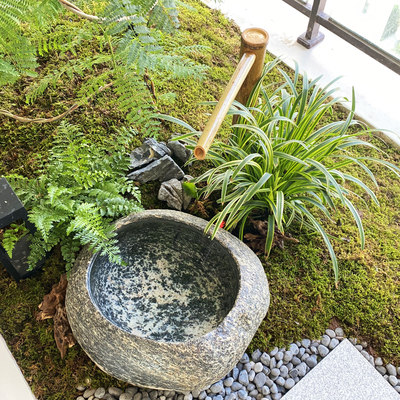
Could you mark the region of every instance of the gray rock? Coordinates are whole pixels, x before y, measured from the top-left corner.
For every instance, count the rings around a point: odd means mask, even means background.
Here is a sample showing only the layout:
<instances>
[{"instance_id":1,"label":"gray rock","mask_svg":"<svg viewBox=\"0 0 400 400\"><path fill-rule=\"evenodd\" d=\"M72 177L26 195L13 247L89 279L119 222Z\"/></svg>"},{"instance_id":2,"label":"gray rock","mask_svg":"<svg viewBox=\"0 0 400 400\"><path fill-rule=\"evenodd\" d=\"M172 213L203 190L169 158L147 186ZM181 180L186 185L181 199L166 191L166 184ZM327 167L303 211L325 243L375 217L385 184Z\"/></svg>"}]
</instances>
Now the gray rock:
<instances>
[{"instance_id":1,"label":"gray rock","mask_svg":"<svg viewBox=\"0 0 400 400\"><path fill-rule=\"evenodd\" d=\"M393 387L397 385L399 381L398 380L396 377L397 376L391 375L390 375L388 379L388 381Z\"/></svg>"},{"instance_id":2,"label":"gray rock","mask_svg":"<svg viewBox=\"0 0 400 400\"><path fill-rule=\"evenodd\" d=\"M273 357L278 353L279 349L280 348L276 347L270 352L270 356Z\"/></svg>"},{"instance_id":3,"label":"gray rock","mask_svg":"<svg viewBox=\"0 0 400 400\"><path fill-rule=\"evenodd\" d=\"M227 387L231 387L234 381L233 377L230 377L226 378L223 382L224 386Z\"/></svg>"},{"instance_id":4,"label":"gray rock","mask_svg":"<svg viewBox=\"0 0 400 400\"><path fill-rule=\"evenodd\" d=\"M267 378L265 374L261 372L258 372L254 379L254 382L258 389L262 387L266 384Z\"/></svg>"},{"instance_id":5,"label":"gray rock","mask_svg":"<svg viewBox=\"0 0 400 400\"><path fill-rule=\"evenodd\" d=\"M231 387L232 391L237 391L243 388L243 385L240 383L236 381L233 382Z\"/></svg>"},{"instance_id":6,"label":"gray rock","mask_svg":"<svg viewBox=\"0 0 400 400\"><path fill-rule=\"evenodd\" d=\"M284 386L285 382L285 379L283 377L279 376L276 380L275 383L280 386Z\"/></svg>"},{"instance_id":7,"label":"gray rock","mask_svg":"<svg viewBox=\"0 0 400 400\"><path fill-rule=\"evenodd\" d=\"M294 379L295 378L298 376L299 372L296 368L289 371L289 376Z\"/></svg>"},{"instance_id":8,"label":"gray rock","mask_svg":"<svg viewBox=\"0 0 400 400\"><path fill-rule=\"evenodd\" d=\"M119 400L132 400L134 395L131 393L125 392L120 395ZM159 399L161 400L161 398Z\"/></svg>"},{"instance_id":9,"label":"gray rock","mask_svg":"<svg viewBox=\"0 0 400 400\"><path fill-rule=\"evenodd\" d=\"M87 399L91 396L93 396L96 390L97 389L92 389L88 388L88 390L87 388L83 394L83 396L86 400Z\"/></svg>"},{"instance_id":10,"label":"gray rock","mask_svg":"<svg viewBox=\"0 0 400 400\"><path fill-rule=\"evenodd\" d=\"M386 369L388 374L391 375L396 376L397 372L396 367L389 363L389 364L386 365Z\"/></svg>"},{"instance_id":11,"label":"gray rock","mask_svg":"<svg viewBox=\"0 0 400 400\"><path fill-rule=\"evenodd\" d=\"M367 351L363 350L360 352L368 361L370 359L370 355Z\"/></svg>"},{"instance_id":12,"label":"gray rock","mask_svg":"<svg viewBox=\"0 0 400 400\"><path fill-rule=\"evenodd\" d=\"M341 327L337 327L335 330L335 333L337 337L343 338L344 336L344 332L342 328Z\"/></svg>"},{"instance_id":13,"label":"gray rock","mask_svg":"<svg viewBox=\"0 0 400 400\"><path fill-rule=\"evenodd\" d=\"M280 368L283 364L283 360L281 360L277 362L276 367L276 368Z\"/></svg>"},{"instance_id":14,"label":"gray rock","mask_svg":"<svg viewBox=\"0 0 400 400\"><path fill-rule=\"evenodd\" d=\"M116 400L116 398L110 394L108 393L106 393L103 397L103 399L101 400Z\"/></svg>"},{"instance_id":15,"label":"gray rock","mask_svg":"<svg viewBox=\"0 0 400 400\"><path fill-rule=\"evenodd\" d=\"M301 362L301 360L297 357L296 356L291 359L293 360L291 360L293 365L296 366L300 364Z\"/></svg>"},{"instance_id":16,"label":"gray rock","mask_svg":"<svg viewBox=\"0 0 400 400\"><path fill-rule=\"evenodd\" d=\"M280 351L275 355L275 359L278 361L282 360L283 358L283 353L284 352Z\"/></svg>"},{"instance_id":17,"label":"gray rock","mask_svg":"<svg viewBox=\"0 0 400 400\"><path fill-rule=\"evenodd\" d=\"M220 381L214 384L210 387L210 391L215 394L217 394L223 391L223 385L222 381Z\"/></svg>"},{"instance_id":18,"label":"gray rock","mask_svg":"<svg viewBox=\"0 0 400 400\"><path fill-rule=\"evenodd\" d=\"M381 357L377 357L375 360L375 365L378 366L383 366L383 361Z\"/></svg>"},{"instance_id":19,"label":"gray rock","mask_svg":"<svg viewBox=\"0 0 400 400\"><path fill-rule=\"evenodd\" d=\"M167 144L168 148L170 149L172 153L172 157L176 159L179 163L184 164L190 159L192 153L191 150L187 149L185 145L181 142L176 140L177 141L169 141Z\"/></svg>"},{"instance_id":20,"label":"gray rock","mask_svg":"<svg viewBox=\"0 0 400 400\"><path fill-rule=\"evenodd\" d=\"M258 361L259 363L262 353L259 349L258 349L254 351L251 356L253 362L257 363Z\"/></svg>"},{"instance_id":21,"label":"gray rock","mask_svg":"<svg viewBox=\"0 0 400 400\"><path fill-rule=\"evenodd\" d=\"M270 360L269 368L271 369L275 368L277 363L275 358L273 356Z\"/></svg>"},{"instance_id":22,"label":"gray rock","mask_svg":"<svg viewBox=\"0 0 400 400\"><path fill-rule=\"evenodd\" d=\"M264 352L261 356L260 359L261 363L268 367L270 362L270 355L268 353Z\"/></svg>"},{"instance_id":23,"label":"gray rock","mask_svg":"<svg viewBox=\"0 0 400 400\"><path fill-rule=\"evenodd\" d=\"M232 393L230 394L224 398L226 399L224 400L235 400L237 399L237 395L236 393Z\"/></svg>"},{"instance_id":24,"label":"gray rock","mask_svg":"<svg viewBox=\"0 0 400 400\"><path fill-rule=\"evenodd\" d=\"M249 396L252 397L256 397L258 395L258 391L257 389L253 389L253 390L249 392Z\"/></svg>"},{"instance_id":25,"label":"gray rock","mask_svg":"<svg viewBox=\"0 0 400 400\"><path fill-rule=\"evenodd\" d=\"M158 195L158 199L162 201L166 201L168 206L179 211L182 209L183 203L183 194L182 183L175 178L162 183L159 190Z\"/></svg>"},{"instance_id":26,"label":"gray rock","mask_svg":"<svg viewBox=\"0 0 400 400\"><path fill-rule=\"evenodd\" d=\"M386 368L383 366L377 366L375 367L378 372L382 375L386 374Z\"/></svg>"},{"instance_id":27,"label":"gray rock","mask_svg":"<svg viewBox=\"0 0 400 400\"><path fill-rule=\"evenodd\" d=\"M289 390L295 385L295 381L291 378L287 379L284 385L285 388Z\"/></svg>"},{"instance_id":28,"label":"gray rock","mask_svg":"<svg viewBox=\"0 0 400 400\"><path fill-rule=\"evenodd\" d=\"M236 367L234 367L232 371L232 376L234 380L238 380L237 379L239 375L239 369Z\"/></svg>"},{"instance_id":29,"label":"gray rock","mask_svg":"<svg viewBox=\"0 0 400 400\"><path fill-rule=\"evenodd\" d=\"M223 396L221 395L217 395L212 398L215 400L223 400Z\"/></svg>"},{"instance_id":30,"label":"gray rock","mask_svg":"<svg viewBox=\"0 0 400 400\"><path fill-rule=\"evenodd\" d=\"M329 351L329 349L325 346L321 344L321 345L318 346L318 352L321 357L324 357L328 355Z\"/></svg>"},{"instance_id":31,"label":"gray rock","mask_svg":"<svg viewBox=\"0 0 400 400\"><path fill-rule=\"evenodd\" d=\"M303 339L301 342L301 343L304 348L308 348L310 347L311 341L308 339Z\"/></svg>"},{"instance_id":32,"label":"gray rock","mask_svg":"<svg viewBox=\"0 0 400 400\"><path fill-rule=\"evenodd\" d=\"M183 209L186 210L191 202L192 198L192 196L185 190L183 186L182 185L183 201ZM186 182L190 181L194 179L191 175L184 175L182 182Z\"/></svg>"},{"instance_id":33,"label":"gray rock","mask_svg":"<svg viewBox=\"0 0 400 400\"><path fill-rule=\"evenodd\" d=\"M250 361L249 357L247 353L244 353L240 360L239 359L240 363L245 364L249 362Z\"/></svg>"},{"instance_id":34,"label":"gray rock","mask_svg":"<svg viewBox=\"0 0 400 400\"><path fill-rule=\"evenodd\" d=\"M250 372L252 369L254 365L254 362L249 362L245 364L244 363L243 369L247 371L248 372Z\"/></svg>"},{"instance_id":35,"label":"gray rock","mask_svg":"<svg viewBox=\"0 0 400 400\"><path fill-rule=\"evenodd\" d=\"M284 353L283 360L283 361L287 363L291 361L293 357L293 353L291 351L287 351Z\"/></svg>"},{"instance_id":36,"label":"gray rock","mask_svg":"<svg viewBox=\"0 0 400 400\"><path fill-rule=\"evenodd\" d=\"M161 158L166 155L171 155L172 153L170 149L163 143L158 143L155 139L151 138L147 138L141 146L133 150L130 156L131 160L130 169L136 169L144 166L157 159Z\"/></svg>"},{"instance_id":37,"label":"gray rock","mask_svg":"<svg viewBox=\"0 0 400 400\"><path fill-rule=\"evenodd\" d=\"M138 392L138 388L133 386L131 386L125 389L126 394L127 393L131 393L130 394L134 395Z\"/></svg>"},{"instance_id":38,"label":"gray rock","mask_svg":"<svg viewBox=\"0 0 400 400\"><path fill-rule=\"evenodd\" d=\"M270 392L273 394L279 393L278 392L278 388L276 384L274 382L273 384L270 388Z\"/></svg>"},{"instance_id":39,"label":"gray rock","mask_svg":"<svg viewBox=\"0 0 400 400\"><path fill-rule=\"evenodd\" d=\"M170 156L166 155L165 156L152 162L144 167L135 171L134 171L127 175L127 178L134 181L139 181L140 183L144 183L157 180L161 182L167 181L174 178L179 179L183 179L184 173L181 169L173 160Z\"/></svg>"},{"instance_id":40,"label":"gray rock","mask_svg":"<svg viewBox=\"0 0 400 400\"><path fill-rule=\"evenodd\" d=\"M245 400L246 399L248 394L246 390L242 389L237 392L238 393L238 397L243 400Z\"/></svg>"},{"instance_id":41,"label":"gray rock","mask_svg":"<svg viewBox=\"0 0 400 400\"><path fill-rule=\"evenodd\" d=\"M317 365L317 359L316 355L313 355L311 356L305 360L305 364L306 363L308 367L313 368Z\"/></svg>"},{"instance_id":42,"label":"gray rock","mask_svg":"<svg viewBox=\"0 0 400 400\"><path fill-rule=\"evenodd\" d=\"M191 393L187 393L186 395L185 393L183 400L191 400L193 399L193 395Z\"/></svg>"},{"instance_id":43,"label":"gray rock","mask_svg":"<svg viewBox=\"0 0 400 400\"><path fill-rule=\"evenodd\" d=\"M329 347L330 350L334 349L340 342L339 341L337 338L332 338L330 342L328 347Z\"/></svg>"},{"instance_id":44,"label":"gray rock","mask_svg":"<svg viewBox=\"0 0 400 400\"><path fill-rule=\"evenodd\" d=\"M270 394L270 388L268 386L264 385L261 390L262 394L262 395L266 396Z\"/></svg>"},{"instance_id":45,"label":"gray rock","mask_svg":"<svg viewBox=\"0 0 400 400\"><path fill-rule=\"evenodd\" d=\"M154 390L149 392L149 396L151 400L155 400L158 396L158 391ZM184 400L192 400L192 397L194 397L190 394L186 394L188 395L185 395ZM186 398L186 396L188 396L190 395L191 398Z\"/></svg>"},{"instance_id":46,"label":"gray rock","mask_svg":"<svg viewBox=\"0 0 400 400\"><path fill-rule=\"evenodd\" d=\"M123 392L123 390L119 388L115 387L109 387L108 389L108 393L118 398Z\"/></svg>"},{"instance_id":47,"label":"gray rock","mask_svg":"<svg viewBox=\"0 0 400 400\"><path fill-rule=\"evenodd\" d=\"M250 382L252 382L254 379L256 374L254 370L250 370L250 372L248 372L248 377Z\"/></svg>"},{"instance_id":48,"label":"gray rock","mask_svg":"<svg viewBox=\"0 0 400 400\"><path fill-rule=\"evenodd\" d=\"M76 390L82 392L86 390L86 386L80 385L79 384L76 388Z\"/></svg>"},{"instance_id":49,"label":"gray rock","mask_svg":"<svg viewBox=\"0 0 400 400\"><path fill-rule=\"evenodd\" d=\"M192 394L194 398L198 398L200 394L201 390L196 389L192 391Z\"/></svg>"},{"instance_id":50,"label":"gray rock","mask_svg":"<svg viewBox=\"0 0 400 400\"><path fill-rule=\"evenodd\" d=\"M207 394L205 390L204 390L200 392L199 397L198 395L199 400L204 400L207 396Z\"/></svg>"},{"instance_id":51,"label":"gray rock","mask_svg":"<svg viewBox=\"0 0 400 400\"><path fill-rule=\"evenodd\" d=\"M363 349L364 348L360 345L355 345L355 347L358 351L362 351Z\"/></svg>"},{"instance_id":52,"label":"gray rock","mask_svg":"<svg viewBox=\"0 0 400 400\"><path fill-rule=\"evenodd\" d=\"M246 370L242 370L239 375L238 380L242 385L247 386L249 383L249 379L248 372Z\"/></svg>"},{"instance_id":53,"label":"gray rock","mask_svg":"<svg viewBox=\"0 0 400 400\"><path fill-rule=\"evenodd\" d=\"M331 340L331 338L327 335L323 335L321 340L321 344L327 347L328 347Z\"/></svg>"},{"instance_id":54,"label":"gray rock","mask_svg":"<svg viewBox=\"0 0 400 400\"><path fill-rule=\"evenodd\" d=\"M288 374L288 370L287 366L284 365L280 367L280 376L284 377L282 378L287 378Z\"/></svg>"},{"instance_id":55,"label":"gray rock","mask_svg":"<svg viewBox=\"0 0 400 400\"><path fill-rule=\"evenodd\" d=\"M301 377L305 376L306 372L307 372L306 369L307 365L303 362L296 367L296 368L298 371L298 376Z\"/></svg>"},{"instance_id":56,"label":"gray rock","mask_svg":"<svg viewBox=\"0 0 400 400\"><path fill-rule=\"evenodd\" d=\"M259 372L263 371L264 366L263 365L261 362L258 362L254 364L253 371L254 369L255 373L259 373Z\"/></svg>"},{"instance_id":57,"label":"gray rock","mask_svg":"<svg viewBox=\"0 0 400 400\"><path fill-rule=\"evenodd\" d=\"M272 395L272 400L280 400L282 397L282 393L277 393Z\"/></svg>"},{"instance_id":58,"label":"gray rock","mask_svg":"<svg viewBox=\"0 0 400 400\"><path fill-rule=\"evenodd\" d=\"M83 396L79 396L75 399L78 400L85 400L85 398Z\"/></svg>"},{"instance_id":59,"label":"gray rock","mask_svg":"<svg viewBox=\"0 0 400 400\"><path fill-rule=\"evenodd\" d=\"M225 396L226 396L232 393L232 391L230 387L225 387L224 390L225 394L224 392Z\"/></svg>"},{"instance_id":60,"label":"gray rock","mask_svg":"<svg viewBox=\"0 0 400 400\"><path fill-rule=\"evenodd\" d=\"M400 376L400 367L398 367L397 370L397 375Z\"/></svg>"},{"instance_id":61,"label":"gray rock","mask_svg":"<svg viewBox=\"0 0 400 400\"><path fill-rule=\"evenodd\" d=\"M306 351L307 350L303 347L301 347L300 346L299 351L297 355L298 358L299 356L299 358L303 356Z\"/></svg>"},{"instance_id":62,"label":"gray rock","mask_svg":"<svg viewBox=\"0 0 400 400\"><path fill-rule=\"evenodd\" d=\"M95 390L97 391L94 392L94 396L101 399L105 394L106 393L106 389L102 387L99 388Z\"/></svg>"},{"instance_id":63,"label":"gray rock","mask_svg":"<svg viewBox=\"0 0 400 400\"><path fill-rule=\"evenodd\" d=\"M297 355L299 352L299 347L296 343L292 343L289 347L289 351L294 355Z\"/></svg>"},{"instance_id":64,"label":"gray rock","mask_svg":"<svg viewBox=\"0 0 400 400\"><path fill-rule=\"evenodd\" d=\"M273 368L272 370L271 368L271 376L279 376L280 372L281 371L277 368Z\"/></svg>"},{"instance_id":65,"label":"gray rock","mask_svg":"<svg viewBox=\"0 0 400 400\"><path fill-rule=\"evenodd\" d=\"M400 394L400 386L395 386L394 388L398 394L399 392Z\"/></svg>"},{"instance_id":66,"label":"gray rock","mask_svg":"<svg viewBox=\"0 0 400 400\"><path fill-rule=\"evenodd\" d=\"M328 329L324 332L331 338L335 338L336 336L336 335L335 331L331 329Z\"/></svg>"}]
</instances>

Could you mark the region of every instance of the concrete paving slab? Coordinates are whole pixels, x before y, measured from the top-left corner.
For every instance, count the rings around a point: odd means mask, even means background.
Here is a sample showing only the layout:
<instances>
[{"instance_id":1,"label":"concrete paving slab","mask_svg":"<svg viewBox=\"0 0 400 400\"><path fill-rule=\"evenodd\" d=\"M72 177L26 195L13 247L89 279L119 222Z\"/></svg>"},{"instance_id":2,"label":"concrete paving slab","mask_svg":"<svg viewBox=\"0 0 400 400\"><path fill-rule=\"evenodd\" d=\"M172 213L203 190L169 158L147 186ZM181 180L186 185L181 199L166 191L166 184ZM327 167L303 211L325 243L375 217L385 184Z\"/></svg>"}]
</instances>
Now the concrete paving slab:
<instances>
[{"instance_id":1,"label":"concrete paving slab","mask_svg":"<svg viewBox=\"0 0 400 400\"><path fill-rule=\"evenodd\" d=\"M36 400L21 372L16 362L8 348L2 336L0 334L0 400Z\"/></svg>"},{"instance_id":2,"label":"concrete paving slab","mask_svg":"<svg viewBox=\"0 0 400 400\"><path fill-rule=\"evenodd\" d=\"M282 398L282 400L400 400L400 396L384 378L380 374L361 354L346 338L342 343L338 346L325 358Z\"/></svg>"}]
</instances>

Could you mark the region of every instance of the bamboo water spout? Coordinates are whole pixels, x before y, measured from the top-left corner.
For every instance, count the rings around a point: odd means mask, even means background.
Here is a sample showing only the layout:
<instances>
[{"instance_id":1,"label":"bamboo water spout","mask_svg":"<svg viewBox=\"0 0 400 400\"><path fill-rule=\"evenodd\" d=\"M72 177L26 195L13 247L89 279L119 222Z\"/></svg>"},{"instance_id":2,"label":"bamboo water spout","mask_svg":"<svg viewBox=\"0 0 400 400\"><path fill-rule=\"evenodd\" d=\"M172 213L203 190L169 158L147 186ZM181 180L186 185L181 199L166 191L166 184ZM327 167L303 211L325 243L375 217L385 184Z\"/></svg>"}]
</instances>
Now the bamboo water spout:
<instances>
[{"instance_id":1,"label":"bamboo water spout","mask_svg":"<svg viewBox=\"0 0 400 400\"><path fill-rule=\"evenodd\" d=\"M269 37L267 32L260 28L249 28L242 33L241 40L241 59L233 75L225 89L208 122L207 123L194 151L195 158L202 160L205 158L214 138L220 127L235 98L242 103L246 103L251 91L258 80L261 76L263 68L267 43Z\"/></svg>"}]
</instances>

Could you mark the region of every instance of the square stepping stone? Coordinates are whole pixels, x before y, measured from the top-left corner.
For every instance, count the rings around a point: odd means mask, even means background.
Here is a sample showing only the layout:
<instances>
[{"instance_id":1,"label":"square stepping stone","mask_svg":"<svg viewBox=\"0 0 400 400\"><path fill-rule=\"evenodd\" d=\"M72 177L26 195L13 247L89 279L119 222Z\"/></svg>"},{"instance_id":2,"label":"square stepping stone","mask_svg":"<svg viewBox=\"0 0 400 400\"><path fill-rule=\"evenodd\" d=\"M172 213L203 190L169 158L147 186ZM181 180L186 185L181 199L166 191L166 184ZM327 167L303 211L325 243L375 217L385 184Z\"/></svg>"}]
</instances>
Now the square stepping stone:
<instances>
[{"instance_id":1,"label":"square stepping stone","mask_svg":"<svg viewBox=\"0 0 400 400\"><path fill-rule=\"evenodd\" d=\"M2 336L0 334L0 400L36 400L21 372L16 362L8 348Z\"/></svg>"},{"instance_id":2,"label":"square stepping stone","mask_svg":"<svg viewBox=\"0 0 400 400\"><path fill-rule=\"evenodd\" d=\"M384 400L400 400L400 396L393 388L380 374L360 353L346 338L342 343L338 346L285 395L281 400L375 400L379 399Z\"/></svg>"}]
</instances>

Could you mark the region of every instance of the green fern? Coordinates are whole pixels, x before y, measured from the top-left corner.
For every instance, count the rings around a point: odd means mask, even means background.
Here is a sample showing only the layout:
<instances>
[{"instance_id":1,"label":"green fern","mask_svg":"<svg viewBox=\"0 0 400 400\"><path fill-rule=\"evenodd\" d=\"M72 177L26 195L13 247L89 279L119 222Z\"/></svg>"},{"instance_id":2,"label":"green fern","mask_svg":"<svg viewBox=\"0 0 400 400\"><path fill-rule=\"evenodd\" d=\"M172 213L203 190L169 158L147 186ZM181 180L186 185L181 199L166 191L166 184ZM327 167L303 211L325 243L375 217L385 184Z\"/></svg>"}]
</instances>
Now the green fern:
<instances>
[{"instance_id":1,"label":"green fern","mask_svg":"<svg viewBox=\"0 0 400 400\"><path fill-rule=\"evenodd\" d=\"M26 228L24 224L15 224L13 223L4 231L2 239L2 246L5 250L11 259L12 257L12 253L14 248L17 241L24 236L29 232L27 228Z\"/></svg>"},{"instance_id":2,"label":"green fern","mask_svg":"<svg viewBox=\"0 0 400 400\"><path fill-rule=\"evenodd\" d=\"M88 245L95 251L108 255L111 261L121 262L114 231L111 221L120 216L141 210L139 191L125 176L130 162L127 152L127 147L131 141L134 131L126 129L120 131L117 138L106 139L101 143L91 143L78 128L63 122L59 128L54 147L50 151L48 163L44 167L42 175L32 181L14 175L9 177L9 181L18 195L27 207L29 219L35 226L37 230L33 236L29 261L32 268L43 256L59 243L68 270L72 264L80 245ZM129 194L129 199L123 196Z\"/></svg>"}]
</instances>

